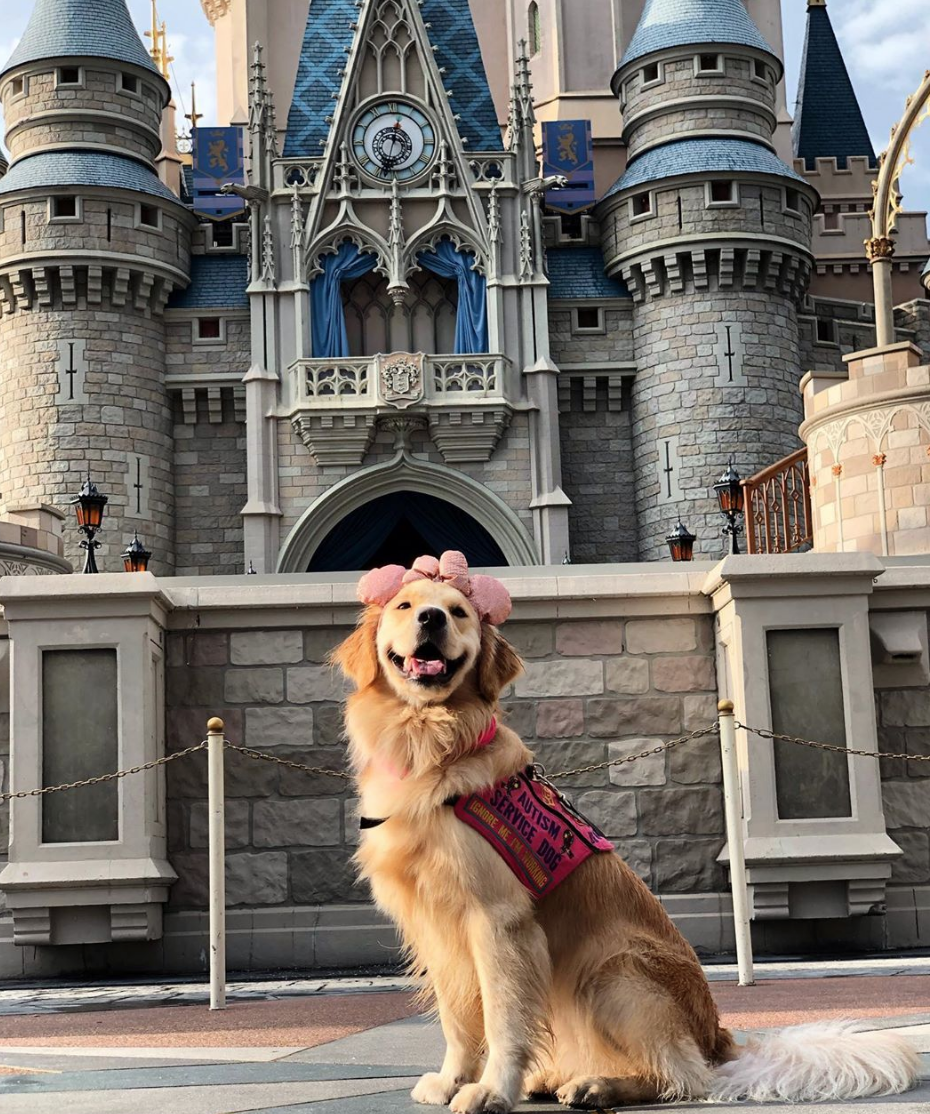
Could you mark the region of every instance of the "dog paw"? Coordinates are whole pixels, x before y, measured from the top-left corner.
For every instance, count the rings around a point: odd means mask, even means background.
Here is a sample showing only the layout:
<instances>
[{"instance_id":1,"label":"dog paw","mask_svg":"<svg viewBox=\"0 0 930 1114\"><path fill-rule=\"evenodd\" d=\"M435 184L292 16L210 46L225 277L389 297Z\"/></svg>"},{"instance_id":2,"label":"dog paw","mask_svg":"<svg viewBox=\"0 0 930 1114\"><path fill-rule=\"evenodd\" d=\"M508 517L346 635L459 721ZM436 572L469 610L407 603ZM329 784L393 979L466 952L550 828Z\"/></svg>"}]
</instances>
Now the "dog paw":
<instances>
[{"instance_id":1,"label":"dog paw","mask_svg":"<svg viewBox=\"0 0 930 1114\"><path fill-rule=\"evenodd\" d=\"M451 1114L509 1114L513 1107L513 1103L503 1096L495 1092L483 1084L469 1084L459 1090L450 1104Z\"/></svg>"},{"instance_id":2,"label":"dog paw","mask_svg":"<svg viewBox=\"0 0 930 1114\"><path fill-rule=\"evenodd\" d=\"M428 1073L423 1076L411 1092L411 1096L415 1102L428 1105L447 1105L460 1088L461 1084L455 1080L451 1081L439 1073Z\"/></svg>"},{"instance_id":3,"label":"dog paw","mask_svg":"<svg viewBox=\"0 0 930 1114\"><path fill-rule=\"evenodd\" d=\"M574 1079L557 1090L556 1097L562 1105L579 1108L592 1109L603 1109L612 1105L617 1101L616 1089L609 1080L598 1077L587 1077Z\"/></svg>"}]
</instances>

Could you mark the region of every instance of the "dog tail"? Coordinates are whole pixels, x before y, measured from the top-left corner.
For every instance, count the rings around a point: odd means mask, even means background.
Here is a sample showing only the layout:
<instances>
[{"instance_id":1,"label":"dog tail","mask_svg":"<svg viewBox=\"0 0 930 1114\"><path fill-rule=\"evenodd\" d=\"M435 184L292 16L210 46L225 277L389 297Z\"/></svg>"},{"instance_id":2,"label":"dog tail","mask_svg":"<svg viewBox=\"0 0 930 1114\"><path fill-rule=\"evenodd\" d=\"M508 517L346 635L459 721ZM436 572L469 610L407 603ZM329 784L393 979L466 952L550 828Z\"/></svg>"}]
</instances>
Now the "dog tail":
<instances>
[{"instance_id":1,"label":"dog tail","mask_svg":"<svg viewBox=\"0 0 930 1114\"><path fill-rule=\"evenodd\" d=\"M917 1082L920 1059L914 1046L906 1037L882 1030L866 1031L865 1023L841 1020L806 1024L754 1039L738 1051L737 1058L716 1068L708 1098L723 1101L741 1100L790 1102L794 1103L853 1099L902 1093L912 1088Z\"/></svg>"}]
</instances>

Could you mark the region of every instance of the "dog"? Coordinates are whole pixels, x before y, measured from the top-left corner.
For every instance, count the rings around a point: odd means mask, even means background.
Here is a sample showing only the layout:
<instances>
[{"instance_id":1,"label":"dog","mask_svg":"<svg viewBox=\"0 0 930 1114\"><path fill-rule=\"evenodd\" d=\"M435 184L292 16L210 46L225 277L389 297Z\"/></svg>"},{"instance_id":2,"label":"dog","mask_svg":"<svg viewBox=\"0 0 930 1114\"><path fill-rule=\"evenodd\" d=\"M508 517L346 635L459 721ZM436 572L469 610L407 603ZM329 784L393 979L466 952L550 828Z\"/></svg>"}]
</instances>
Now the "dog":
<instances>
[{"instance_id":1,"label":"dog","mask_svg":"<svg viewBox=\"0 0 930 1114\"><path fill-rule=\"evenodd\" d=\"M519 656L497 629L511 611L505 587L491 577L471 577L463 555L449 552L440 561L422 557L409 572L395 565L366 575L358 590L366 606L355 632L335 652L334 661L355 686L346 708L346 728L363 820L356 862L379 907L396 923L413 972L425 975L447 1044L442 1067L419 1080L411 1095L418 1103L448 1105L455 1114L506 1114L526 1095L554 1094L563 1105L601 1108L637 1102L701 1098L812 1101L904 1092L916 1082L918 1057L907 1039L841 1022L803 1026L740 1048L721 1022L699 959L641 879L560 801L558 813L536 812L537 824L559 832L566 816L580 834L569 846L589 853L553 889L545 889L546 867L540 858L527 877L477 823L514 785L555 798L549 786L533 784L532 753L502 720L499 696L523 670ZM527 850L527 820L518 818L515 825L496 825L496 834ZM463 823L462 801L476 813Z\"/></svg>"}]
</instances>

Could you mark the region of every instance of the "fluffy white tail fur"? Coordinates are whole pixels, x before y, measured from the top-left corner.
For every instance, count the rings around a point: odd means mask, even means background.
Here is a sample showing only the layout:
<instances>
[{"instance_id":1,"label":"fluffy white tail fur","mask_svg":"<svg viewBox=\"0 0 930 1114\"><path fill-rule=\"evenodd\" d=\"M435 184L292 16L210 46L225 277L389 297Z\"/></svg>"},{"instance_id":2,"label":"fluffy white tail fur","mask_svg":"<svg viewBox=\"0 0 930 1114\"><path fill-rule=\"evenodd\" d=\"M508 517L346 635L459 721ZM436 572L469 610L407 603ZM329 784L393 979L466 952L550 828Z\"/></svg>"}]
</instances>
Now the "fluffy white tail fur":
<instances>
[{"instance_id":1,"label":"fluffy white tail fur","mask_svg":"<svg viewBox=\"0 0 930 1114\"><path fill-rule=\"evenodd\" d=\"M920 1061L915 1048L907 1038L882 1030L865 1031L863 1022L845 1021L828 1021L792 1027L771 1035L754 1039L742 1050L738 1059L722 1066L715 1072L708 1097L719 1101L738 1100L801 1102L853 1099L906 1092L915 1085Z\"/></svg>"}]
</instances>

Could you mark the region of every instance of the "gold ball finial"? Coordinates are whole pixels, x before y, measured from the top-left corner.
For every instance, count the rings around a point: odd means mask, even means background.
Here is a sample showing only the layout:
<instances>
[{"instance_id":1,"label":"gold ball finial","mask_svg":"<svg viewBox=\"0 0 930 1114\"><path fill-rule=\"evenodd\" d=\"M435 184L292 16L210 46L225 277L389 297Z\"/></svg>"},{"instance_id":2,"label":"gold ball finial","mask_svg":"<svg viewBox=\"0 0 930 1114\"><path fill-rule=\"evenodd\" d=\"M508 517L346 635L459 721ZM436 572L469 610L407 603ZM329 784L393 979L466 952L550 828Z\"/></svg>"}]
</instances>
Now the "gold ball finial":
<instances>
[{"instance_id":1,"label":"gold ball finial","mask_svg":"<svg viewBox=\"0 0 930 1114\"><path fill-rule=\"evenodd\" d=\"M218 734L222 734L226 728L223 720L217 717L214 717L209 720L207 725L208 733Z\"/></svg>"},{"instance_id":2,"label":"gold ball finial","mask_svg":"<svg viewBox=\"0 0 930 1114\"><path fill-rule=\"evenodd\" d=\"M718 703L718 713L726 715L732 715L735 710L735 706L732 700L723 700Z\"/></svg>"}]
</instances>

